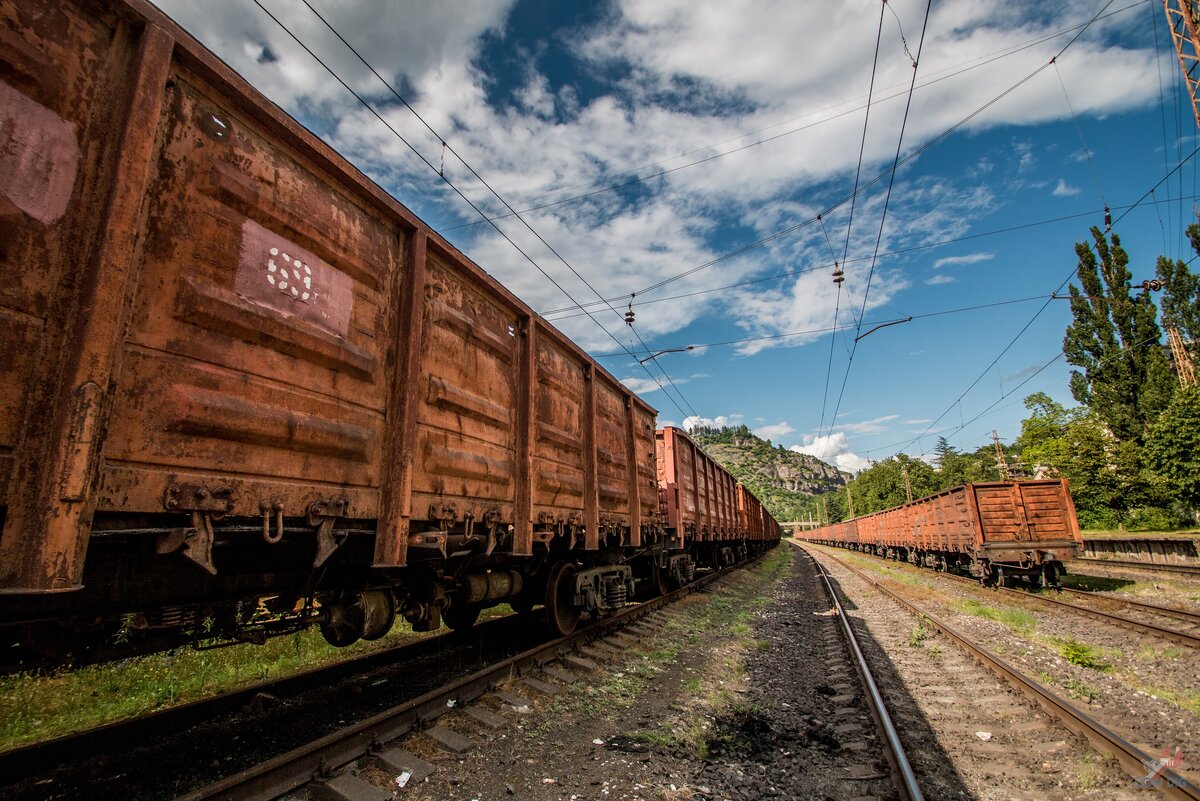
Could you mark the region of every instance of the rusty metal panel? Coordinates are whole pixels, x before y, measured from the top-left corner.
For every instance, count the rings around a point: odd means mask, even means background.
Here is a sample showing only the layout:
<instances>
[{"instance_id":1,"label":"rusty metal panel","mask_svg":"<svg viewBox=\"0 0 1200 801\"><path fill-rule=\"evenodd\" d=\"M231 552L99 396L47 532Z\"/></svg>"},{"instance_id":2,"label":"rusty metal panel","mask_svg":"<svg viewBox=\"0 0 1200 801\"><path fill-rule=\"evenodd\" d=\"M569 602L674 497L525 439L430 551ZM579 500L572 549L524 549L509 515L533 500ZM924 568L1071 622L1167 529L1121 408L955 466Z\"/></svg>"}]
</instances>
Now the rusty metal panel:
<instances>
[{"instance_id":1,"label":"rusty metal panel","mask_svg":"<svg viewBox=\"0 0 1200 801\"><path fill-rule=\"evenodd\" d=\"M112 405L109 388L122 369L119 339L127 323L137 269L138 237L160 103L160 89L174 45L161 29L131 24L114 12L35 2L0 5L0 251L1 349L25 348L25 354L5 358L0 404L0 487L8 507L0 543L0 592L61 591L80 587L104 432Z\"/></svg>"},{"instance_id":2,"label":"rusty metal panel","mask_svg":"<svg viewBox=\"0 0 1200 801\"><path fill-rule=\"evenodd\" d=\"M421 381L411 390L419 394L418 463L423 467L414 474L413 489L414 516L421 516L421 509L428 506L431 518L462 519L469 513L481 521L491 510L498 510L501 520L512 521L515 497L518 354L518 322L515 311L480 289L472 277L438 254L430 253L426 292L427 329L422 357Z\"/></svg>"},{"instance_id":3,"label":"rusty metal panel","mask_svg":"<svg viewBox=\"0 0 1200 801\"><path fill-rule=\"evenodd\" d=\"M638 496L640 507L640 516L643 529L649 529L661 525L661 516L658 499L658 485L656 464L655 415L653 410L640 403L635 397L633 406L635 462L637 467Z\"/></svg>"},{"instance_id":4,"label":"rusty metal panel","mask_svg":"<svg viewBox=\"0 0 1200 801\"><path fill-rule=\"evenodd\" d=\"M249 115L233 106L202 78L177 62L166 85L157 181L151 188L143 270L108 442L101 508L161 512L165 488L183 473L190 483L227 483L233 473L237 513L255 514L261 501L282 504L286 514L302 514L313 501L335 495L348 499L347 517L376 518L386 413L391 382L383 372L391 342L385 314L401 263L401 238L393 223L362 204Z\"/></svg>"},{"instance_id":5,"label":"rusty metal panel","mask_svg":"<svg viewBox=\"0 0 1200 801\"><path fill-rule=\"evenodd\" d=\"M536 357L534 403L536 421L533 454L533 507L535 520L542 514L550 521L569 520L575 513L582 517L585 506L587 479L585 421L587 389L590 383L585 380L586 363L575 354L546 338L539 341Z\"/></svg>"},{"instance_id":6,"label":"rusty metal panel","mask_svg":"<svg viewBox=\"0 0 1200 801\"><path fill-rule=\"evenodd\" d=\"M600 507L600 524L627 527L630 523L629 465L627 459L627 411L625 399L627 391L622 386L608 378L598 376L596 382L596 405L598 484Z\"/></svg>"}]
</instances>

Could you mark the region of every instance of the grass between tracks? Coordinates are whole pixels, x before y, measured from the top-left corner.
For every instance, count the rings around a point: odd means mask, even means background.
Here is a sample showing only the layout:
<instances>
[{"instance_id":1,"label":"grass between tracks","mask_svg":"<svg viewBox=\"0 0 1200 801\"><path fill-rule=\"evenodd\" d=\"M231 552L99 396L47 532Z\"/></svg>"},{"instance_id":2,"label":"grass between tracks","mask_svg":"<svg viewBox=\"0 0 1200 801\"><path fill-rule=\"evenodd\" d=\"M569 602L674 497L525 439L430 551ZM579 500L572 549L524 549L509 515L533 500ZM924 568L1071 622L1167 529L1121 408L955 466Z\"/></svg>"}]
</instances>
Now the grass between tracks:
<instances>
[{"instance_id":1,"label":"grass between tracks","mask_svg":"<svg viewBox=\"0 0 1200 801\"><path fill-rule=\"evenodd\" d=\"M749 651L770 649L771 642L753 637L752 617L769 603L771 586L793 561L793 549L782 545L769 552L757 567L732 574L720 593L700 593L679 604L677 617L667 622L648 650L629 660L594 683L579 686L576 692L556 695L539 722L531 728L530 736L556 744L558 731L583 719L606 721L623 730L629 739L664 748L680 748L703 759L707 754L715 717L722 713L749 708L740 697L744 687L744 657ZM648 712L655 704L646 700L656 693L672 713L656 717ZM643 716L634 727L628 712L634 708Z\"/></svg>"},{"instance_id":2,"label":"grass between tracks","mask_svg":"<svg viewBox=\"0 0 1200 801\"><path fill-rule=\"evenodd\" d=\"M362 641L346 648L330 647L315 628L270 640L263 646L245 644L203 652L187 648L105 664L51 672L29 672L0 677L0 751L58 737L279 678L428 637L431 633L415 633L399 623L385 638L372 642ZM512 613L506 604L484 611L484 619Z\"/></svg>"}]
</instances>

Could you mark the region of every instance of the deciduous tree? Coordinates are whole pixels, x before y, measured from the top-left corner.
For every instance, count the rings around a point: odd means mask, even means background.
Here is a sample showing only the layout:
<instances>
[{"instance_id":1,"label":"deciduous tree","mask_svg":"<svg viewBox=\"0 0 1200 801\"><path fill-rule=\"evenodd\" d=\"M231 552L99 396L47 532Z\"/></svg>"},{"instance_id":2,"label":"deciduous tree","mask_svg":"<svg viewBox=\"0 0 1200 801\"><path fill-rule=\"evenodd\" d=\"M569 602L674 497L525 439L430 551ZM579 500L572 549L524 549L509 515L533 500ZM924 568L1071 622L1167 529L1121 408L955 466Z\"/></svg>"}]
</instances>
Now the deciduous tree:
<instances>
[{"instance_id":1,"label":"deciduous tree","mask_svg":"<svg viewBox=\"0 0 1200 801\"><path fill-rule=\"evenodd\" d=\"M1095 226L1091 230L1095 248L1083 242L1076 244L1080 288L1070 285L1072 321L1064 336L1063 350L1069 363L1083 369L1071 373L1070 386L1074 398L1097 414L1117 440L1143 443L1150 424L1169 402L1175 383L1160 343L1161 333L1156 320L1157 310L1147 291L1132 295L1128 257L1115 233L1110 240Z\"/></svg>"}]
</instances>

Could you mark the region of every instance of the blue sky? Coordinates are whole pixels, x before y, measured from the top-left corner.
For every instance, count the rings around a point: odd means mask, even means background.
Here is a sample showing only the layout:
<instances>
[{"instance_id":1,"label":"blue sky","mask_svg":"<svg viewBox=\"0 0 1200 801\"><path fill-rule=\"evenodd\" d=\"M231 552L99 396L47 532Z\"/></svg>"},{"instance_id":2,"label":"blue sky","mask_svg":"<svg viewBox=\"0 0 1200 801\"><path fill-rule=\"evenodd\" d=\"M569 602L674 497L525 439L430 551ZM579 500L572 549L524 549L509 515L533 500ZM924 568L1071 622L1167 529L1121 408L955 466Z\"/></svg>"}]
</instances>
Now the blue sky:
<instances>
[{"instance_id":1,"label":"blue sky","mask_svg":"<svg viewBox=\"0 0 1200 801\"><path fill-rule=\"evenodd\" d=\"M344 46L302 0L259 0L385 118L408 145L383 124L251 0L162 1L169 15L582 345L660 411L660 423L744 423L766 437L854 471L901 450L917 456L930 453L940 433L963 449L1017 436L1025 395L1040 390L1070 404L1060 347L1069 304L1049 298L1075 267L1074 246L1109 206L1137 278L1151 277L1157 255L1192 258L1182 229L1194 218L1196 126L1159 2L933 2L922 42L926 4L915 0L721 3L691 0L386 2L308 0L420 114L424 125ZM523 213L487 224L417 156L415 149L490 217L505 213L503 201ZM903 124L902 165L889 182ZM648 352L694 346L638 364ZM917 88L905 113L918 46ZM835 259L845 270L841 289L831 279ZM637 317L632 330L622 319L631 300ZM871 332L876 324L914 318Z\"/></svg>"}]
</instances>

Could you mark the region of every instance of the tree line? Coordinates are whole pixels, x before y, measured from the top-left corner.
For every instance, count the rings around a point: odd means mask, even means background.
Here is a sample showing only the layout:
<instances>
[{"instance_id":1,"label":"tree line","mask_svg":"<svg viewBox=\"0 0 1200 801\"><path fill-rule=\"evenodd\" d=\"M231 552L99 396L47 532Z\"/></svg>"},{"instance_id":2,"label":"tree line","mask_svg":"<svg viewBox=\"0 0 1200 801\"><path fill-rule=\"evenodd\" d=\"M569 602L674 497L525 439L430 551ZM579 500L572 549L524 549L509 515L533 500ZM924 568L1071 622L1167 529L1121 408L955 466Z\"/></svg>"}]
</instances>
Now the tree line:
<instances>
[{"instance_id":1,"label":"tree line","mask_svg":"<svg viewBox=\"0 0 1200 801\"><path fill-rule=\"evenodd\" d=\"M1186 387L1187 365L1200 359L1200 279L1184 261L1158 257L1154 279L1135 284L1128 257L1117 234L1091 228L1091 241L1076 243L1078 284L1069 286L1072 321L1064 334L1063 353L1072 368L1069 387L1077 406L1067 407L1041 391L1025 398L1028 412L1015 443L1001 448L1005 461L1029 477L1067 477L1084 529L1168 529L1195 525L1200 507L1200 392L1194 380ZM1001 480L999 458L993 445L962 453L940 436L932 464L900 453L863 471L843 489L811 499L811 515L834 522L889 508L963 483ZM1187 229L1193 249L1200 257L1200 224Z\"/></svg>"}]
</instances>

